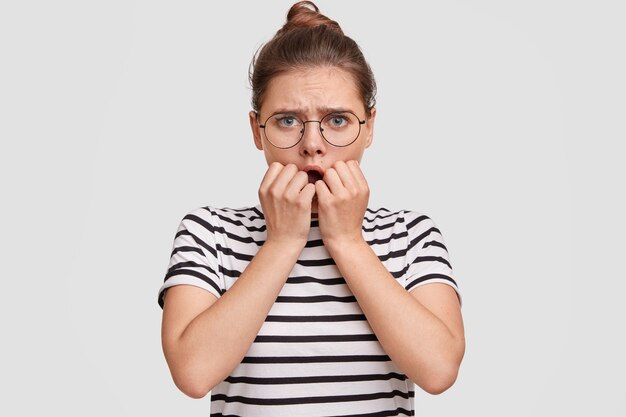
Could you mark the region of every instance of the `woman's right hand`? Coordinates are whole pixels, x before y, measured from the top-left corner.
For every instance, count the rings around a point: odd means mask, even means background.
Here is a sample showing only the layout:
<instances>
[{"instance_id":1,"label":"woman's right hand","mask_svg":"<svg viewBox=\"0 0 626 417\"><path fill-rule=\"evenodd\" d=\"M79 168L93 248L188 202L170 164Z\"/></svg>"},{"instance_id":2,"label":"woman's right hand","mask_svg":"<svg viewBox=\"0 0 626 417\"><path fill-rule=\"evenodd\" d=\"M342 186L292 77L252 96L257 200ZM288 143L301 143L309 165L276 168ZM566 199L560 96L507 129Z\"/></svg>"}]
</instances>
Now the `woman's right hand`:
<instances>
[{"instance_id":1,"label":"woman's right hand","mask_svg":"<svg viewBox=\"0 0 626 417\"><path fill-rule=\"evenodd\" d=\"M267 226L267 241L294 244L302 244L302 248L306 243L310 227L312 198L315 194L315 186L308 183L308 175L303 171L299 171L296 165L292 164L283 165L274 161L269 167L261 183L258 194Z\"/></svg>"}]
</instances>

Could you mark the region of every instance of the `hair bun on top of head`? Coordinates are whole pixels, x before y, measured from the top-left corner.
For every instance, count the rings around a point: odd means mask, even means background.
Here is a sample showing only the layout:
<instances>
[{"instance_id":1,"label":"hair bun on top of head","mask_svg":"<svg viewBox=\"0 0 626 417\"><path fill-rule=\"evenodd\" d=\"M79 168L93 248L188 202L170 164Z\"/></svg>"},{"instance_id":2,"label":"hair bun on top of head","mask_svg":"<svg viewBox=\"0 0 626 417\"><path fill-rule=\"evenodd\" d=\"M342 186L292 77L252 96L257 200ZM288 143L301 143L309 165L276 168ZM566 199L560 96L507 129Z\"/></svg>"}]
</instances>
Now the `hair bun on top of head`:
<instances>
[{"instance_id":1,"label":"hair bun on top of head","mask_svg":"<svg viewBox=\"0 0 626 417\"><path fill-rule=\"evenodd\" d=\"M296 69L322 67L335 67L347 71L353 78L362 100L365 109L371 109L375 106L376 83L370 67L356 42L344 34L338 23L322 14L312 1L301 1L294 4L289 10L286 21L282 28L275 33L274 37L256 51L249 68L249 79L252 90L251 104L253 109L258 115L265 94L272 79L281 74Z\"/></svg>"},{"instance_id":2,"label":"hair bun on top of head","mask_svg":"<svg viewBox=\"0 0 626 417\"><path fill-rule=\"evenodd\" d=\"M281 35L286 32L299 28L312 28L320 26L325 26L343 35L344 34L339 24L333 20L320 13L318 8L312 1L301 1L294 4L287 13L287 21L277 33L277 35Z\"/></svg>"}]
</instances>

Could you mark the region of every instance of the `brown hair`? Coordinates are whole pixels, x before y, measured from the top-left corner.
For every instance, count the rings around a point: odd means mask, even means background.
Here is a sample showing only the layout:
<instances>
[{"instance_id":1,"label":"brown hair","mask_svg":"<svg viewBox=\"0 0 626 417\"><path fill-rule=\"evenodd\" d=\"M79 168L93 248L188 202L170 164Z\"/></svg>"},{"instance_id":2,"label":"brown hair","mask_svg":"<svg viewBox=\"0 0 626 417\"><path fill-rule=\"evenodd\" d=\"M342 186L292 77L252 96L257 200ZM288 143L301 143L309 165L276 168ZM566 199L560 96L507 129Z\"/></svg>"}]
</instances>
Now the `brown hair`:
<instances>
[{"instance_id":1,"label":"brown hair","mask_svg":"<svg viewBox=\"0 0 626 417\"><path fill-rule=\"evenodd\" d=\"M273 38L259 49L252 60L249 74L249 78L252 89L252 107L258 114L267 85L273 78L287 71L315 67L336 67L346 71L352 76L362 98L365 109L370 110L375 106L376 84L372 71L356 42L344 34L338 23L321 14L317 6L312 1L300 1L292 6L288 12L286 22Z\"/></svg>"}]
</instances>

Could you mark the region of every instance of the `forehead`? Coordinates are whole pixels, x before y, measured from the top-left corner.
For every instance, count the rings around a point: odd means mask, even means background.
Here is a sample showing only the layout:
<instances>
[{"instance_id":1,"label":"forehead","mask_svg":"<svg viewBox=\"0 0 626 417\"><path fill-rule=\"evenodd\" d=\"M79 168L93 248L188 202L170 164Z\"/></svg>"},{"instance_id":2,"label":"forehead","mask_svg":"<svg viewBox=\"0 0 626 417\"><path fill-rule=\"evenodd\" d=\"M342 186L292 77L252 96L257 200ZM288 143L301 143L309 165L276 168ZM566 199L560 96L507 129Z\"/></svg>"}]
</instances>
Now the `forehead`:
<instances>
[{"instance_id":1,"label":"forehead","mask_svg":"<svg viewBox=\"0 0 626 417\"><path fill-rule=\"evenodd\" d=\"M310 115L322 115L330 109L344 109L358 112L363 106L359 92L353 77L347 71L334 67L323 67L298 70L294 70L283 73L273 78L268 85L260 111L268 115L276 112L289 111Z\"/></svg>"}]
</instances>

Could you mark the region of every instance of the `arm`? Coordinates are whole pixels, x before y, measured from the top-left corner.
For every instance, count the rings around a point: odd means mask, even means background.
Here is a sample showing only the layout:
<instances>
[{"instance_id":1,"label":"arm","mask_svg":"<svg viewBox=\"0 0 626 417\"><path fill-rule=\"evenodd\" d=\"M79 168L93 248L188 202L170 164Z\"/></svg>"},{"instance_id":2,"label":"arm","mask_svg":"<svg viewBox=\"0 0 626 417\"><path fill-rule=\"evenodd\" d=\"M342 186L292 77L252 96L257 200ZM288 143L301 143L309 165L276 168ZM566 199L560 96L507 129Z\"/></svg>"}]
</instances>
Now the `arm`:
<instances>
[{"instance_id":1,"label":"arm","mask_svg":"<svg viewBox=\"0 0 626 417\"><path fill-rule=\"evenodd\" d=\"M205 290L193 286L181 285L168 288L163 311L162 334L162 343L165 356L175 383L180 390L191 397L198 398L204 397L213 387L226 378L241 361L253 342L296 261L301 249L296 246L283 245L266 242L231 288L219 299Z\"/></svg>"},{"instance_id":2,"label":"arm","mask_svg":"<svg viewBox=\"0 0 626 417\"><path fill-rule=\"evenodd\" d=\"M465 349L464 333L459 301L453 288L445 284L433 283L415 288L412 292L408 292L395 280L363 238L361 228L369 194L368 185L356 161L340 162L325 173L324 180L316 183L319 204L320 230L325 245L355 296L369 323L384 349L397 366L415 383L429 393L441 393L451 386L455 381Z\"/></svg>"},{"instance_id":3,"label":"arm","mask_svg":"<svg viewBox=\"0 0 626 417\"><path fill-rule=\"evenodd\" d=\"M267 228L267 237L265 243L238 278L234 285L218 299L204 290L192 286L180 285L169 288L164 302L162 330L162 342L164 353L174 381L181 391L194 398L200 398L206 395L213 387L226 378L241 361L253 342L305 244L310 226L311 208L314 187L308 184L306 173L297 171L297 167L272 164L262 182L259 193Z\"/></svg>"},{"instance_id":4,"label":"arm","mask_svg":"<svg viewBox=\"0 0 626 417\"><path fill-rule=\"evenodd\" d=\"M449 388L456 379L465 348L463 325L458 298L453 288L446 284L436 283L421 286L408 293L386 269L365 241L350 244L338 242L328 249L366 316L369 323L384 349L397 366L414 382L423 389L432 394L438 394Z\"/></svg>"}]
</instances>

